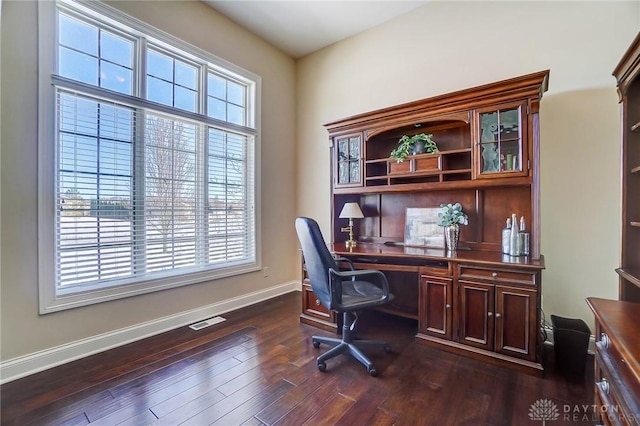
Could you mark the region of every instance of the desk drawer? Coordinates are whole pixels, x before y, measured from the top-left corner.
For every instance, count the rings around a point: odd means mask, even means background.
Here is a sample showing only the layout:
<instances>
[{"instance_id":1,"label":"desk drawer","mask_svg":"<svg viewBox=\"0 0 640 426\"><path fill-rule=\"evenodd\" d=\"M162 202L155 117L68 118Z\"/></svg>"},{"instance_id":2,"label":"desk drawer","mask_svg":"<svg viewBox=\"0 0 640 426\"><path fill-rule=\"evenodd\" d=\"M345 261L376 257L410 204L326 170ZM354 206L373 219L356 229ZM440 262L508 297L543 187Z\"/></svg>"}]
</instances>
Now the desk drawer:
<instances>
[{"instance_id":1,"label":"desk drawer","mask_svg":"<svg viewBox=\"0 0 640 426\"><path fill-rule=\"evenodd\" d=\"M331 319L332 316L330 312L319 300L315 295L310 285L304 283L302 287L303 295L303 312L309 315L324 319Z\"/></svg>"},{"instance_id":2,"label":"desk drawer","mask_svg":"<svg viewBox=\"0 0 640 426\"><path fill-rule=\"evenodd\" d=\"M462 279L480 280L492 282L515 283L529 285L537 285L535 272L516 271L504 269L475 267L461 265L459 267L459 277Z\"/></svg>"}]
</instances>

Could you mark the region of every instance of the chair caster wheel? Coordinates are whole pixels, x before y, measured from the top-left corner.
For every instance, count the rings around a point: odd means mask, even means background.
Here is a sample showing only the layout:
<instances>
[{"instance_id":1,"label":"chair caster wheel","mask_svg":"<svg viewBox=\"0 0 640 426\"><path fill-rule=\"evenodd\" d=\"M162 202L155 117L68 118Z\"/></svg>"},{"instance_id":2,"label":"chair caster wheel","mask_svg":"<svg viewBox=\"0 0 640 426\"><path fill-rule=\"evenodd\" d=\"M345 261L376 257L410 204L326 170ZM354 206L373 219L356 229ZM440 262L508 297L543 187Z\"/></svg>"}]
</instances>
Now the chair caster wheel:
<instances>
[{"instance_id":1,"label":"chair caster wheel","mask_svg":"<svg viewBox=\"0 0 640 426\"><path fill-rule=\"evenodd\" d=\"M392 351L391 347L388 345L384 345L384 349L385 353L390 354Z\"/></svg>"},{"instance_id":2,"label":"chair caster wheel","mask_svg":"<svg viewBox=\"0 0 640 426\"><path fill-rule=\"evenodd\" d=\"M318 348L320 347L320 343L316 341L313 341L313 344L314 348Z\"/></svg>"},{"instance_id":3,"label":"chair caster wheel","mask_svg":"<svg viewBox=\"0 0 640 426\"><path fill-rule=\"evenodd\" d=\"M377 375L377 371L374 367L368 369L368 374L373 377L376 377Z\"/></svg>"},{"instance_id":4,"label":"chair caster wheel","mask_svg":"<svg viewBox=\"0 0 640 426\"><path fill-rule=\"evenodd\" d=\"M321 372L325 372L326 370L326 363L324 362L318 362L317 365L319 371Z\"/></svg>"}]
</instances>

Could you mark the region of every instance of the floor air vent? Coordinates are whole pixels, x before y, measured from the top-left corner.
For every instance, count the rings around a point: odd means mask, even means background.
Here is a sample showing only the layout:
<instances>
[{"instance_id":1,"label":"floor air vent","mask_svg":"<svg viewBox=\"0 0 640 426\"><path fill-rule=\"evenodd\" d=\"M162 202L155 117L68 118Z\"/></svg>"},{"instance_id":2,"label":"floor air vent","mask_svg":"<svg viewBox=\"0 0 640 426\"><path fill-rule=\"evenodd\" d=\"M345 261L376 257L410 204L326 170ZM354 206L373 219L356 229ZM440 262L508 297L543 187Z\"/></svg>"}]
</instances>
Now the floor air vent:
<instances>
[{"instance_id":1,"label":"floor air vent","mask_svg":"<svg viewBox=\"0 0 640 426\"><path fill-rule=\"evenodd\" d=\"M211 318L193 324L189 326L192 329L197 331L210 326L213 325L220 323L226 320L225 318L218 316Z\"/></svg>"}]
</instances>

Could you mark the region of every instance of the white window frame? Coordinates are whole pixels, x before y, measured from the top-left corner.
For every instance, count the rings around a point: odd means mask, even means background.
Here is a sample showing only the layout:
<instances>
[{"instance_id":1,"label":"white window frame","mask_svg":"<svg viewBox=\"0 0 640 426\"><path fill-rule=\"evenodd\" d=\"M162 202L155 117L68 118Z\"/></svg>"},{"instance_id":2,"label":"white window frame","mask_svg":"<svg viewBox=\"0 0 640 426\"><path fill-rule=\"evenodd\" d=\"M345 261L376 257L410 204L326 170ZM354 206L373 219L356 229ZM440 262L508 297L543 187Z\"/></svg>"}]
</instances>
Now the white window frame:
<instances>
[{"instance_id":1,"label":"white window frame","mask_svg":"<svg viewBox=\"0 0 640 426\"><path fill-rule=\"evenodd\" d=\"M256 271L262 268L260 189L260 106L261 78L252 73L148 25L100 2L77 2L73 0L39 1L39 76L38 141L38 218L39 312L43 314L147 293ZM56 121L55 81L62 78L54 76L57 58L57 3L67 4L88 16L98 16L102 22L120 29L125 27L131 35L144 35L153 42L153 46L192 56L193 60L206 61L208 68L241 81L248 85L247 116L246 126L236 126L228 123L220 122L218 127L232 130L242 127L243 133L252 135L254 145L253 166L254 178L253 197L255 223L254 228L255 256L252 262L212 268L189 273L182 273L178 270L173 270L165 276L124 285L108 286L99 285L79 287L73 291L59 289L56 280L56 233L55 229L56 205L57 158L55 138ZM145 89L143 81L139 81L134 95L143 95ZM138 48L136 60L144 70L144 60ZM78 82L78 88L91 90ZM200 81L207 78L201 71ZM135 74L133 78L138 78L143 72Z\"/></svg>"}]
</instances>

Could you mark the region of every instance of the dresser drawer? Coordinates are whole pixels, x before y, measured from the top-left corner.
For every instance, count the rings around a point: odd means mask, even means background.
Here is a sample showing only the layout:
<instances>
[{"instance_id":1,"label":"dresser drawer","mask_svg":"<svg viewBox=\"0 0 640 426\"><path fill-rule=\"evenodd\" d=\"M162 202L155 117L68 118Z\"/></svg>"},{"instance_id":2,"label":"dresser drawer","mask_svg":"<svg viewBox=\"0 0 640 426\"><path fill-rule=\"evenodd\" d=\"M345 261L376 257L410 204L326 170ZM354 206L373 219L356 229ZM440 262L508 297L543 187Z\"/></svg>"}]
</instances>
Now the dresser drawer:
<instances>
[{"instance_id":1,"label":"dresser drawer","mask_svg":"<svg viewBox=\"0 0 640 426\"><path fill-rule=\"evenodd\" d=\"M537 284L535 272L516 271L506 269L492 268L487 268L471 266L459 265L459 278L463 279L480 280L491 282L514 283L534 286Z\"/></svg>"},{"instance_id":2,"label":"dresser drawer","mask_svg":"<svg viewBox=\"0 0 640 426\"><path fill-rule=\"evenodd\" d=\"M610 358L610 354L600 346L596 348L595 364L596 362L595 377L595 401L597 406L596 411L601 424L608 425L627 425L623 408L624 404L621 405L616 395L620 390L619 385L620 381Z\"/></svg>"},{"instance_id":3,"label":"dresser drawer","mask_svg":"<svg viewBox=\"0 0 640 426\"><path fill-rule=\"evenodd\" d=\"M637 421L640 417L640 407L638 399L640 392L640 387L627 362L622 355L614 339L610 339L604 331L596 344L595 357L595 399L598 406L597 410L602 424L609 425L638 425Z\"/></svg>"}]
</instances>

